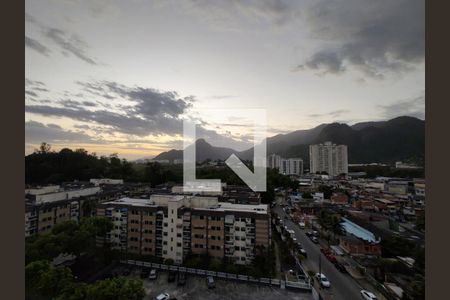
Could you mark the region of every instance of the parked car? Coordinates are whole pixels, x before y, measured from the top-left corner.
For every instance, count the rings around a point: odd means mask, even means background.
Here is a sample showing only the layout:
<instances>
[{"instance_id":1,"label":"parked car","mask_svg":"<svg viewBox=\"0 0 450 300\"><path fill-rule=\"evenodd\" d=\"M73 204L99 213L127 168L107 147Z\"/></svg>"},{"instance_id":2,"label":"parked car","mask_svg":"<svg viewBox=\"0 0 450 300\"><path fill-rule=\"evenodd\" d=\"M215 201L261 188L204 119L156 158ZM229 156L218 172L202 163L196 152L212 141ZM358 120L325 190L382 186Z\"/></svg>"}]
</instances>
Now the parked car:
<instances>
[{"instance_id":1,"label":"parked car","mask_svg":"<svg viewBox=\"0 0 450 300\"><path fill-rule=\"evenodd\" d=\"M157 270L155 269L151 269L148 277L150 280L155 280L157 277Z\"/></svg>"},{"instance_id":2,"label":"parked car","mask_svg":"<svg viewBox=\"0 0 450 300\"><path fill-rule=\"evenodd\" d=\"M333 263L337 263L337 260L335 256L330 253L326 254L325 256L329 261Z\"/></svg>"},{"instance_id":3,"label":"parked car","mask_svg":"<svg viewBox=\"0 0 450 300\"><path fill-rule=\"evenodd\" d=\"M130 275L131 271L129 268L125 268L122 273L122 275L126 276Z\"/></svg>"},{"instance_id":4,"label":"parked car","mask_svg":"<svg viewBox=\"0 0 450 300\"><path fill-rule=\"evenodd\" d=\"M370 300L377 300L377 297L372 293L366 290L361 290L361 292L360 292L363 299Z\"/></svg>"},{"instance_id":5,"label":"parked car","mask_svg":"<svg viewBox=\"0 0 450 300\"><path fill-rule=\"evenodd\" d=\"M180 286L181 286L185 285L186 281L186 273L182 272L179 272L178 275L177 285Z\"/></svg>"},{"instance_id":6,"label":"parked car","mask_svg":"<svg viewBox=\"0 0 450 300\"><path fill-rule=\"evenodd\" d=\"M344 273L348 272L347 271L344 265L338 262L334 263L334 264L336 268L337 269L341 272Z\"/></svg>"},{"instance_id":7,"label":"parked car","mask_svg":"<svg viewBox=\"0 0 450 300\"><path fill-rule=\"evenodd\" d=\"M314 230L312 233L312 234L314 237L318 237L319 235L318 231Z\"/></svg>"},{"instance_id":8,"label":"parked car","mask_svg":"<svg viewBox=\"0 0 450 300\"><path fill-rule=\"evenodd\" d=\"M320 251L325 255L327 255L329 252L329 250L325 248L322 248L321 246Z\"/></svg>"},{"instance_id":9,"label":"parked car","mask_svg":"<svg viewBox=\"0 0 450 300\"><path fill-rule=\"evenodd\" d=\"M212 276L207 276L207 283L208 289L210 289L215 288L215 284L214 279Z\"/></svg>"},{"instance_id":10,"label":"parked car","mask_svg":"<svg viewBox=\"0 0 450 300\"><path fill-rule=\"evenodd\" d=\"M305 234L309 237L313 236L312 235L312 232L311 231L307 231Z\"/></svg>"},{"instance_id":11,"label":"parked car","mask_svg":"<svg viewBox=\"0 0 450 300\"><path fill-rule=\"evenodd\" d=\"M319 242L317 238L313 236L311 239L313 243L318 244Z\"/></svg>"},{"instance_id":12,"label":"parked car","mask_svg":"<svg viewBox=\"0 0 450 300\"><path fill-rule=\"evenodd\" d=\"M307 253L305 249L301 248L299 250L300 254L304 256L306 258L307 257Z\"/></svg>"},{"instance_id":13,"label":"parked car","mask_svg":"<svg viewBox=\"0 0 450 300\"><path fill-rule=\"evenodd\" d=\"M329 288L331 285L330 281L327 278L323 273L316 273L316 278L319 282L322 287Z\"/></svg>"},{"instance_id":14,"label":"parked car","mask_svg":"<svg viewBox=\"0 0 450 300\"><path fill-rule=\"evenodd\" d=\"M141 270L140 277L143 278L147 278L149 276L150 270L147 268L142 268Z\"/></svg>"},{"instance_id":15,"label":"parked car","mask_svg":"<svg viewBox=\"0 0 450 300\"><path fill-rule=\"evenodd\" d=\"M174 282L176 279L176 272L174 271L169 271L168 280L168 282Z\"/></svg>"},{"instance_id":16,"label":"parked car","mask_svg":"<svg viewBox=\"0 0 450 300\"><path fill-rule=\"evenodd\" d=\"M170 299L170 295L167 293L163 293L159 294L156 298L156 300L168 300Z\"/></svg>"},{"instance_id":17,"label":"parked car","mask_svg":"<svg viewBox=\"0 0 450 300\"><path fill-rule=\"evenodd\" d=\"M304 229L305 227L305 223L303 222L299 222L298 224L301 229Z\"/></svg>"}]
</instances>

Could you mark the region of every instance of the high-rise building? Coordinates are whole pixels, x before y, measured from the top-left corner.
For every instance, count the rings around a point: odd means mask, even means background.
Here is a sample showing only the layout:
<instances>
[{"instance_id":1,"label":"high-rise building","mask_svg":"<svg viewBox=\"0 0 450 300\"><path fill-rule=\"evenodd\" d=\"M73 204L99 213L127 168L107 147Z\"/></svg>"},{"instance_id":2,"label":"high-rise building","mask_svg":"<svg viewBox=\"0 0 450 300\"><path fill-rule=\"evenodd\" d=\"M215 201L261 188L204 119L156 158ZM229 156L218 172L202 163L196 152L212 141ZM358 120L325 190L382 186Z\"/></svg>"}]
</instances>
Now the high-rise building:
<instances>
[{"instance_id":1,"label":"high-rise building","mask_svg":"<svg viewBox=\"0 0 450 300\"><path fill-rule=\"evenodd\" d=\"M267 205L262 204L254 205L235 204L226 202L218 202L217 197L182 195L153 195L148 199L139 199L125 198L100 204L96 215L110 217L114 225L113 230L105 236L111 246L116 249L139 255L151 255L171 260L180 265L188 254L204 254L208 253L211 257L222 258L226 257L238 264L250 264L256 252L257 246L269 247L271 240L270 215Z\"/></svg>"},{"instance_id":2,"label":"high-rise building","mask_svg":"<svg viewBox=\"0 0 450 300\"><path fill-rule=\"evenodd\" d=\"M311 145L309 146L310 162L310 173L325 172L331 176L336 176L342 174L348 174L348 162L347 145L337 145L330 142L326 142L322 144Z\"/></svg>"},{"instance_id":3,"label":"high-rise building","mask_svg":"<svg viewBox=\"0 0 450 300\"><path fill-rule=\"evenodd\" d=\"M276 169L278 170L280 174L289 175L302 175L303 171L303 160L300 158L291 158L285 159L280 156L276 154L272 154L268 156L267 160L267 164L268 168Z\"/></svg>"},{"instance_id":4,"label":"high-rise building","mask_svg":"<svg viewBox=\"0 0 450 300\"><path fill-rule=\"evenodd\" d=\"M300 158L290 158L286 159L281 159L280 162L279 172L280 174L289 175L298 175L296 176L302 175L303 171L303 160Z\"/></svg>"},{"instance_id":5,"label":"high-rise building","mask_svg":"<svg viewBox=\"0 0 450 300\"><path fill-rule=\"evenodd\" d=\"M272 154L267 157L267 167L270 168L275 169L279 169L280 165L280 162L282 158L278 155L276 154Z\"/></svg>"}]
</instances>

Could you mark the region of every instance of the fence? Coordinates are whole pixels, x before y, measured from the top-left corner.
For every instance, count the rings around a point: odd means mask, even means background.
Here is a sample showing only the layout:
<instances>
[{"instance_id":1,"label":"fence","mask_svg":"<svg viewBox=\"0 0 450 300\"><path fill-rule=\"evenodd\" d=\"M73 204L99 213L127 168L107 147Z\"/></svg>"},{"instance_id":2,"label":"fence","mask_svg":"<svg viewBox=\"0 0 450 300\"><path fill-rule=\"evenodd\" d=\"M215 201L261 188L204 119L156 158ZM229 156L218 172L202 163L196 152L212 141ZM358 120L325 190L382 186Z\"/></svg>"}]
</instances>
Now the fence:
<instances>
[{"instance_id":1,"label":"fence","mask_svg":"<svg viewBox=\"0 0 450 300\"><path fill-rule=\"evenodd\" d=\"M244 275L221 272L199 269L183 267L182 266L170 265L132 260L121 260L120 263L125 264L142 267L152 268L169 271L173 271L184 272L190 274L204 276L213 276L219 278L230 280L235 280L245 282L275 286L279 287L284 286L289 288L305 290L306 291L311 291L311 287L309 282L303 282L285 281L277 279L269 278L256 278L248 275Z\"/></svg>"}]
</instances>

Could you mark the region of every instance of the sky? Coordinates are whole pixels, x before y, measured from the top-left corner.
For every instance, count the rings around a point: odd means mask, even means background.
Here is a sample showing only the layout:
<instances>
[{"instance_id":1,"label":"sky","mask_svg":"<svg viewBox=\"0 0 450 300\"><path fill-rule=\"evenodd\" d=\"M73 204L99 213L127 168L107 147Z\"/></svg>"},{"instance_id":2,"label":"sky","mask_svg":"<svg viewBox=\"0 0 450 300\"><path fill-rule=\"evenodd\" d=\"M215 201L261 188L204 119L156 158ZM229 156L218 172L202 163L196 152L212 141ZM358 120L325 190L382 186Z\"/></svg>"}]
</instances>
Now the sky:
<instances>
[{"instance_id":1,"label":"sky","mask_svg":"<svg viewBox=\"0 0 450 300\"><path fill-rule=\"evenodd\" d=\"M253 146L251 120L225 113L232 110L263 109L267 111L267 136L315 127L323 123L340 122L350 124L367 121L385 120L404 115L425 119L425 47L424 0L300 0L296 1L252 0L209 1L205 0L129 1L26 0L25 26L25 154L31 153L43 142L49 143L54 150L83 148L99 155L117 154L130 160L153 156L170 149L183 147L182 120L197 122L197 137L202 137L214 145L243 150Z\"/></svg>"}]
</instances>

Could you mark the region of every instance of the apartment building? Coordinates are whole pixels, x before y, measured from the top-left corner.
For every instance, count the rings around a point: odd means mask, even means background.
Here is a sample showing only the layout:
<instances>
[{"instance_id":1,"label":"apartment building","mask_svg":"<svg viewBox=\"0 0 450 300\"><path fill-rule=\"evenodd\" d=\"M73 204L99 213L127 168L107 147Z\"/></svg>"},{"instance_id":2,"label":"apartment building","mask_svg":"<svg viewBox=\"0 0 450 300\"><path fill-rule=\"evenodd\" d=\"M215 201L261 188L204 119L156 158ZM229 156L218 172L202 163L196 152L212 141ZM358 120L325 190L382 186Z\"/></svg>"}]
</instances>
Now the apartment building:
<instances>
[{"instance_id":1,"label":"apartment building","mask_svg":"<svg viewBox=\"0 0 450 300\"><path fill-rule=\"evenodd\" d=\"M270 168L275 169L279 169L280 166L281 156L280 156L276 154L272 154L267 157L267 167Z\"/></svg>"},{"instance_id":2,"label":"apartment building","mask_svg":"<svg viewBox=\"0 0 450 300\"><path fill-rule=\"evenodd\" d=\"M219 202L217 197L182 195L153 195L148 199L140 199L124 198L114 201L102 203L97 210L97 214L112 218L114 229L106 237L107 241L116 249L139 255L151 255L173 260L176 264L181 264L188 254L208 254L213 257L221 259L225 257L238 264L247 264L251 262L254 256L257 246L268 247L271 243L270 218L267 205L243 205L224 202Z\"/></svg>"},{"instance_id":3,"label":"apartment building","mask_svg":"<svg viewBox=\"0 0 450 300\"><path fill-rule=\"evenodd\" d=\"M331 176L337 176L341 174L348 174L348 160L347 145L337 145L330 142L326 142L322 144L310 145L309 149L310 159L310 173L314 174L318 172L325 172Z\"/></svg>"},{"instance_id":4,"label":"apartment building","mask_svg":"<svg viewBox=\"0 0 450 300\"><path fill-rule=\"evenodd\" d=\"M296 175L298 176L303 174L303 160L300 158L290 158L286 159L276 154L272 154L267 157L267 164L268 168L276 169L278 170L280 174L289 175Z\"/></svg>"},{"instance_id":5,"label":"apartment building","mask_svg":"<svg viewBox=\"0 0 450 300\"><path fill-rule=\"evenodd\" d=\"M303 174L303 160L300 158L290 158L286 159L281 159L280 162L279 173L285 175L294 175L299 176Z\"/></svg>"},{"instance_id":6,"label":"apartment building","mask_svg":"<svg viewBox=\"0 0 450 300\"><path fill-rule=\"evenodd\" d=\"M78 221L83 215L82 206L85 201L91 201L93 196L97 195L100 191L100 187L77 187L68 188L57 186L48 186L40 188L25 189L25 237L40 233L46 233L50 232L54 225L58 224L65 221L72 220Z\"/></svg>"}]
</instances>

